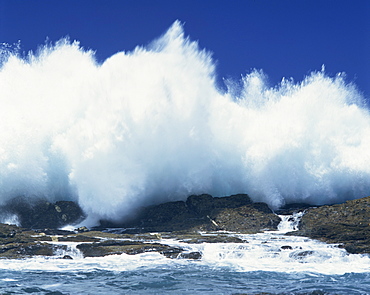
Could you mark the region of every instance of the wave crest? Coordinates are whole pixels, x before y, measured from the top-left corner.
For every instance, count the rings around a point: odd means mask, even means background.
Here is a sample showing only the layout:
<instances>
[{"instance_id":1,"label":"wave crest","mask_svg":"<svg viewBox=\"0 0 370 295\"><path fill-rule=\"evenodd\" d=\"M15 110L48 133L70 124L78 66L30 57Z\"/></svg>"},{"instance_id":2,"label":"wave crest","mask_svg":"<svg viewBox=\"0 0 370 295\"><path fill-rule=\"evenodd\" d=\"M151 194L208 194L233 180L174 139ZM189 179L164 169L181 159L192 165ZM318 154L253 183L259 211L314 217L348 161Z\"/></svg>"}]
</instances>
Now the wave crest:
<instances>
[{"instance_id":1,"label":"wave crest","mask_svg":"<svg viewBox=\"0 0 370 295\"><path fill-rule=\"evenodd\" d=\"M77 201L93 220L101 218L119 220L131 214L138 207L167 201L184 199L191 194L209 193L216 196L247 192L253 200L267 202L273 209L290 202L305 202L313 204L335 203L368 195L370 190L370 114L354 85L346 83L341 73L333 78L326 75L324 70L312 73L300 83L285 79L276 87L269 87L264 72L255 70L242 78L241 83L227 81L228 91L221 91L216 84L215 66L210 53L200 49L197 44L184 35L181 23L177 21L164 35L146 47L138 47L132 52L119 52L100 64L96 63L93 51L84 51L77 42L62 40L51 46L46 46L36 55L30 53L26 59L10 52L3 61L0 74L0 202L4 204L11 198L21 195L29 197L40 196L54 200L65 199Z\"/></svg>"}]
</instances>

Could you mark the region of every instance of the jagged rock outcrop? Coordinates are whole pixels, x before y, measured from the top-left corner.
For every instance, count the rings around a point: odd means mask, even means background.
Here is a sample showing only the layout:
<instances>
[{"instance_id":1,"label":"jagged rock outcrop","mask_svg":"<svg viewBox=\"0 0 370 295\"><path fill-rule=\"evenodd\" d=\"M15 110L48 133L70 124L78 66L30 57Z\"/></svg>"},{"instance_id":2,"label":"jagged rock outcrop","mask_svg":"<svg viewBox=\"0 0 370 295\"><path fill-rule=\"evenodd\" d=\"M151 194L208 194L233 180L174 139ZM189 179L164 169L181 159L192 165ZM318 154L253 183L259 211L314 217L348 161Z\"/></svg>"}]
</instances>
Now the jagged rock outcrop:
<instances>
[{"instance_id":1,"label":"jagged rock outcrop","mask_svg":"<svg viewBox=\"0 0 370 295\"><path fill-rule=\"evenodd\" d=\"M255 233L264 230L271 230L276 229L281 219L272 212L270 208L264 203L253 203L247 194L242 194L234 195L226 197L213 197L207 194L201 195L192 195L185 201L170 202L145 208L141 212L135 219L123 224L111 224L103 221L102 226L114 226L131 228L131 232L146 232L155 231L159 232L178 231L210 231L221 230L234 231L246 233Z\"/></svg>"},{"instance_id":2,"label":"jagged rock outcrop","mask_svg":"<svg viewBox=\"0 0 370 295\"><path fill-rule=\"evenodd\" d=\"M80 232L77 230L73 231L57 230L31 230L22 228L12 225L0 224L0 258L8 258L15 259L39 256L56 256L62 259L74 259L67 251L68 249L66 242L74 242L80 244L76 247L81 253L83 257L100 257L109 255L126 253L132 255L148 252L157 252L168 258L191 259L201 259L201 253L197 252L189 252L185 249L161 243L162 239L175 239L185 243L243 243L246 242L236 237L225 234L206 235L202 235L198 233L172 233L154 234L148 233L142 234L112 233L97 231L88 231Z\"/></svg>"},{"instance_id":3,"label":"jagged rock outcrop","mask_svg":"<svg viewBox=\"0 0 370 295\"><path fill-rule=\"evenodd\" d=\"M45 235L41 235L34 231L26 229L21 228L14 225L10 225L0 224L0 257L5 258L22 258L35 256L39 255L44 256L53 256L58 247L57 246L47 242L48 241L52 241L50 237L46 238ZM61 246L62 248L66 248L66 246Z\"/></svg>"},{"instance_id":4,"label":"jagged rock outcrop","mask_svg":"<svg viewBox=\"0 0 370 295\"><path fill-rule=\"evenodd\" d=\"M299 231L290 234L305 236L315 239L318 239L330 243L339 243L350 253L370 253L370 197L348 201L342 204L323 206L315 208L309 208L303 216L299 225Z\"/></svg>"},{"instance_id":5,"label":"jagged rock outcrop","mask_svg":"<svg viewBox=\"0 0 370 295\"><path fill-rule=\"evenodd\" d=\"M186 202L172 202L146 208L142 210L141 214L127 225L136 227L133 231L118 229L114 232L90 231L84 227L79 228L74 231L69 231L54 229L46 229L32 230L11 225L0 224L0 258L18 258L31 257L39 255L46 256L61 255L60 258L69 259L74 257L63 253L67 248L65 242L75 242L80 243L78 247L84 257L94 257L125 253L131 255L147 252L157 252L169 258L200 259L202 254L198 252L188 252L180 247L174 247L161 242L166 239L176 239L185 243L247 243L239 238L216 230L222 230L233 231L243 233L253 233L268 229L275 229L280 220L264 203L253 203L246 194L220 198L214 198L210 195L190 196ZM331 243L340 243L349 253L370 253L370 196L342 204L312 208L306 208L306 212L301 221L299 231L288 234L305 236ZM53 213L62 213L64 209L59 212L55 208L56 204L44 205ZM207 231L212 233L202 235L198 231ZM289 249L290 246L283 246L282 249ZM297 210L303 210L300 205ZM53 205L54 209L49 208Z\"/></svg>"},{"instance_id":6,"label":"jagged rock outcrop","mask_svg":"<svg viewBox=\"0 0 370 295\"><path fill-rule=\"evenodd\" d=\"M34 201L32 203L24 197L20 197L14 199L0 208L0 212L5 212L8 214L13 214L17 216L21 226L25 228L41 229L42 228L59 228L67 225L76 223L83 220L84 214L81 208L75 202L69 201L58 201L54 203L51 203L43 199L32 200Z\"/></svg>"},{"instance_id":7,"label":"jagged rock outcrop","mask_svg":"<svg viewBox=\"0 0 370 295\"><path fill-rule=\"evenodd\" d=\"M84 257L100 257L108 255L119 254L125 253L131 255L139 254L146 252L158 252L163 255L169 258L177 258L182 251L183 253L183 249L178 247L172 247L164 244L156 243L146 243L139 241L128 241L106 240L108 241L96 242L87 244L83 243L78 245L77 248L83 253Z\"/></svg>"},{"instance_id":8,"label":"jagged rock outcrop","mask_svg":"<svg viewBox=\"0 0 370 295\"><path fill-rule=\"evenodd\" d=\"M259 232L265 229L275 229L280 220L264 203L253 203L247 195L240 194L227 197L215 198L209 195L190 196L186 201L170 202L145 208L140 213L137 218L129 223L118 225L122 227L136 227L132 231L128 230L124 233L117 234L98 231L90 231L83 226L73 232L56 229L66 224L79 220L84 215L76 203L65 201L60 201L53 204L42 200L32 204L21 198L15 199L1 210L17 215L23 227L34 228L30 230L12 225L0 225L0 257L13 258L33 257L38 255L51 256L66 249L65 242L79 242L78 248L85 257L93 257L124 253L129 254L137 254L150 251L158 252L170 258L198 259L202 256L197 252L189 253L180 248L162 244L158 242L164 235L180 240L186 243L220 243L224 242L243 243L239 238L221 234L208 236L200 235L197 231L211 231L224 230L251 233ZM157 235L147 234L151 232L162 232ZM67 255L65 259L73 258Z\"/></svg>"}]
</instances>

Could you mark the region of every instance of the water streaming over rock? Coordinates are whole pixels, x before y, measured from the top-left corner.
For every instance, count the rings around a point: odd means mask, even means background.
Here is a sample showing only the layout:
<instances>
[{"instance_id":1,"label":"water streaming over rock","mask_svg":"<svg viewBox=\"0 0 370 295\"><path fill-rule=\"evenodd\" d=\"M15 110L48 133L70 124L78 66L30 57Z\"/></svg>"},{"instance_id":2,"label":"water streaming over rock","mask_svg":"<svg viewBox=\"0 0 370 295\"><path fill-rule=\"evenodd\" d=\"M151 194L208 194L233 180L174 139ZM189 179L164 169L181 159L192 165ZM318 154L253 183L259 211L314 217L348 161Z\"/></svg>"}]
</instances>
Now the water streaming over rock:
<instances>
[{"instance_id":1,"label":"water streaming over rock","mask_svg":"<svg viewBox=\"0 0 370 295\"><path fill-rule=\"evenodd\" d=\"M315 291L325 294L367 294L369 283L370 256L366 255L350 254L336 245L330 245L306 238L285 235L286 228L294 228L296 219L292 216L287 216L286 220L282 221L280 230L250 235L227 233L242 239L243 243L189 243L163 238L160 243L184 248L186 253L200 253L199 259L186 259L182 256L170 259L158 253L150 252L134 255L126 254L83 258L76 248L76 243L66 242L50 242L56 245L68 245L66 250L57 252L58 256L8 260L0 260L0 292L15 292L19 294L60 292L65 293L91 294L91 290L100 295L108 291L113 293L148 294L158 293L169 294L192 294L201 292L203 294L235 294L242 293L255 294L263 292L274 294L310 294ZM221 234L219 233L203 233L204 236Z\"/></svg>"}]
</instances>

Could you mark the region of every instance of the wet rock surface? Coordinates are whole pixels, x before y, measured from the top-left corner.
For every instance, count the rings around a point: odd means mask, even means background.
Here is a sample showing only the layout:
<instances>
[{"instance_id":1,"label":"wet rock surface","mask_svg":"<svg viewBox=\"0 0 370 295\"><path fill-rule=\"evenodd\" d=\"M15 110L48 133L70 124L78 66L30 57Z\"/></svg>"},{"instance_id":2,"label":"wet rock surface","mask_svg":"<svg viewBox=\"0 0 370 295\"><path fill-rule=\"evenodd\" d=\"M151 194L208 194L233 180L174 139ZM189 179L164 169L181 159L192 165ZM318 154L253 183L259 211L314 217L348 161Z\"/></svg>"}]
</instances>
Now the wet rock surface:
<instances>
[{"instance_id":1,"label":"wet rock surface","mask_svg":"<svg viewBox=\"0 0 370 295\"><path fill-rule=\"evenodd\" d=\"M312 207L313 206L306 203L290 203L292 204L287 204L281 208L275 211L276 214L283 215L291 215L295 213L301 212L307 210L307 209Z\"/></svg>"},{"instance_id":2,"label":"wet rock surface","mask_svg":"<svg viewBox=\"0 0 370 295\"><path fill-rule=\"evenodd\" d=\"M174 247L166 244L166 239L177 240L186 243L243 243L244 241L236 237L216 232L205 235L200 233L176 232L150 233L131 234L125 233L117 233L97 231L86 231L79 233L78 231L40 230L35 231L18 227L13 225L0 224L0 257L16 259L37 256L60 256L61 259L74 259L67 251L69 242L78 243L77 248L81 253L83 257L100 257L123 253L131 255L139 254L147 252L157 252L168 258L191 259L201 259L201 253L197 252L187 252L187 250L180 247Z\"/></svg>"},{"instance_id":3,"label":"wet rock surface","mask_svg":"<svg viewBox=\"0 0 370 295\"><path fill-rule=\"evenodd\" d=\"M290 234L311 237L309 238L317 239L329 243L336 243L340 244L350 253L370 253L370 197L354 200L339 204L314 208L308 208L302 218L299 225L299 231Z\"/></svg>"},{"instance_id":4,"label":"wet rock surface","mask_svg":"<svg viewBox=\"0 0 370 295\"><path fill-rule=\"evenodd\" d=\"M73 231L60 230L55 228L39 228L33 230L12 225L0 224L0 258L23 258L37 256L57 256L62 259L74 259L67 251L71 242L78 243L77 249L81 252L83 257L97 257L125 253L131 255L149 252L156 252L169 258L186 259L201 259L201 252L190 252L185 248L171 246L168 240L175 240L185 243L193 244L206 243L246 243L248 242L226 232L230 231L240 233L253 233L275 229L280 221L279 217L273 213L264 203L252 203L247 195L237 195L221 198L214 198L210 195L190 196L186 202L172 202L144 208L135 220L119 225L115 224L115 228L102 228L90 230L85 227L80 227ZM287 234L305 236L331 243L339 243L350 253L370 253L370 196L342 204L312 208L301 205L286 209L298 211L305 210L298 231ZM64 203L58 203L45 205L48 211L52 205L57 216L51 219L51 223L35 223L39 225L54 225L58 224L59 213L65 212ZM296 254L303 259L311 255L307 251ZM284 245L280 250L291 250L292 246ZM55 210L55 205L59 206L61 212ZM81 216L81 212L76 211L76 217ZM116 227L125 225L124 229Z\"/></svg>"},{"instance_id":5,"label":"wet rock surface","mask_svg":"<svg viewBox=\"0 0 370 295\"><path fill-rule=\"evenodd\" d=\"M53 256L58 247L48 242L52 240L50 236L43 235L31 230L17 227L18 226L10 225L0 224L0 257L5 258L22 258L35 256L39 255L44 256ZM67 246L61 246L61 249L65 249Z\"/></svg>"},{"instance_id":6,"label":"wet rock surface","mask_svg":"<svg viewBox=\"0 0 370 295\"><path fill-rule=\"evenodd\" d=\"M42 199L39 199L30 203L29 200L23 197L17 197L0 208L0 213L12 214L17 216L18 220L22 227L35 229L44 228L59 228L71 224L75 224L84 219L84 215L82 210L75 202L69 201L59 201L52 203Z\"/></svg>"},{"instance_id":7,"label":"wet rock surface","mask_svg":"<svg viewBox=\"0 0 370 295\"><path fill-rule=\"evenodd\" d=\"M21 217L31 210L32 217L22 218L22 224L36 226L35 231L10 225L2 225L0 232L0 240L2 247L0 251L0 257L15 258L22 258L40 255L45 256L51 256L66 250L69 242L80 243L77 247L84 257L97 257L125 253L131 255L149 252L157 252L169 258L194 259L200 259L202 255L198 252L188 252L182 248L166 245L164 239L174 239L186 243L243 243L242 239L219 232L221 230L235 231L247 233L255 233L267 229L275 229L280 220L264 203L252 203L247 195L238 195L222 198L214 198L210 195L190 196L186 202L172 202L145 208L137 218L129 223L118 225L127 228L106 231L102 229L89 231L86 227L77 228L74 232L52 228L40 229L41 226L48 225L55 228L58 223L59 213L64 212L63 203L59 202L55 204L39 204L39 212L52 211L56 217L48 217L36 222L34 218L41 218L39 214L35 214L35 209L28 206L16 206L17 212ZM198 231L218 231L217 233L205 235ZM73 258L68 254L64 254L61 258L68 259ZM60 210L54 210L56 206L60 206ZM77 212L75 216L81 216L81 212Z\"/></svg>"},{"instance_id":8,"label":"wet rock surface","mask_svg":"<svg viewBox=\"0 0 370 295\"><path fill-rule=\"evenodd\" d=\"M166 256L166 257L175 258L183 251L181 248L168 246L168 245L157 243L144 242L128 240L125 241L109 240L108 241L96 242L89 244L85 244L83 243L78 245L77 248L83 253L84 257L100 257L108 255L125 253L131 255L139 254L146 252L158 252Z\"/></svg>"},{"instance_id":9,"label":"wet rock surface","mask_svg":"<svg viewBox=\"0 0 370 295\"><path fill-rule=\"evenodd\" d=\"M158 231L156 232L177 231L213 231L217 230L234 231L244 233L256 233L265 230L275 230L281 219L272 212L270 208L264 203L253 203L247 194L241 194L217 198L207 194L189 196L185 203L184 201L170 202L145 208L141 211L135 219L125 223L119 224L114 224L104 221L101 222L102 227L119 227L130 228L131 233Z\"/></svg>"}]
</instances>

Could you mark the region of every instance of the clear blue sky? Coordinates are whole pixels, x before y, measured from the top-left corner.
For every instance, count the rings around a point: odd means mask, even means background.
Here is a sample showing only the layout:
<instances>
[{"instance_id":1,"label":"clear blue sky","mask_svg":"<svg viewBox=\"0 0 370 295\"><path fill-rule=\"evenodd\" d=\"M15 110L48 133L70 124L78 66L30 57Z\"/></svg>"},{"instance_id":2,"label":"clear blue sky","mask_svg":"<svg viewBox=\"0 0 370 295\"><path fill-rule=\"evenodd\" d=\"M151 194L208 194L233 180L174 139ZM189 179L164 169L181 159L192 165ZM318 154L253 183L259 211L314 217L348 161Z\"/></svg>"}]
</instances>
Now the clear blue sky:
<instances>
[{"instance_id":1,"label":"clear blue sky","mask_svg":"<svg viewBox=\"0 0 370 295\"><path fill-rule=\"evenodd\" d=\"M144 45L162 34L177 18L185 24L185 32L194 40L198 40L201 47L212 51L217 64L218 76L237 78L254 68L261 69L269 76L271 85L278 83L284 77L292 77L299 82L309 71L320 70L325 63L327 74L334 75L338 72L347 72L347 81L354 81L368 99L370 94L370 0L364 0L202 0L34 0L0 0L0 42L13 43L21 40L22 51L34 50L48 38L52 42L69 35L72 40L79 40L83 47L96 51L98 60L102 61L116 52L132 50L136 45Z\"/></svg>"}]
</instances>

